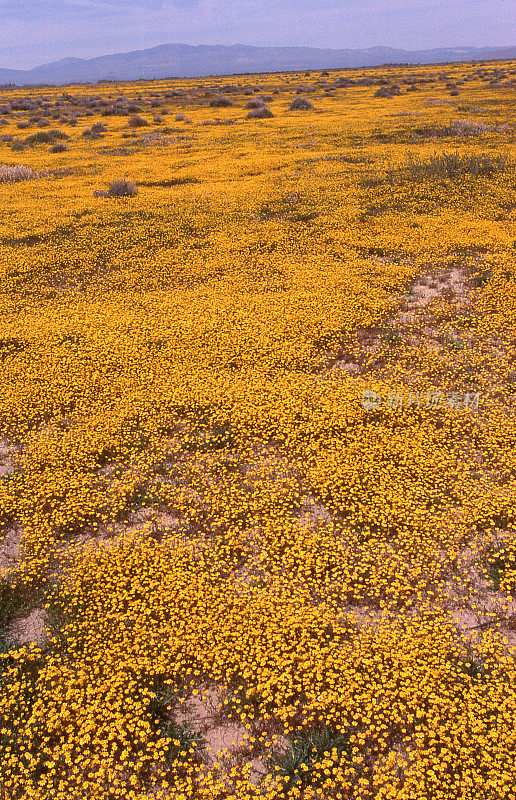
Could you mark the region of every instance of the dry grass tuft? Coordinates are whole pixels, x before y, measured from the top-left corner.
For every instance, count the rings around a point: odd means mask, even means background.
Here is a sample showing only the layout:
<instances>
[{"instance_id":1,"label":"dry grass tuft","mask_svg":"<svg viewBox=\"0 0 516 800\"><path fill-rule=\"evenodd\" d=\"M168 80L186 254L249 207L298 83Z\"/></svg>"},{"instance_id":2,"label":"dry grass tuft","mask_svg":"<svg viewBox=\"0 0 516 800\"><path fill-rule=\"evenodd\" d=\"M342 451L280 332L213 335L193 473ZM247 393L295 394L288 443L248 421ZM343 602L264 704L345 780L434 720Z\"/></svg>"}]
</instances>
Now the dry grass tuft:
<instances>
[{"instance_id":1,"label":"dry grass tuft","mask_svg":"<svg viewBox=\"0 0 516 800\"><path fill-rule=\"evenodd\" d=\"M13 183L15 182L33 179L38 177L38 173L28 167L19 164L17 165L8 165L0 166L0 183Z\"/></svg>"},{"instance_id":2,"label":"dry grass tuft","mask_svg":"<svg viewBox=\"0 0 516 800\"><path fill-rule=\"evenodd\" d=\"M310 110L314 108L313 104L306 98L302 97L298 97L293 100L289 106L289 110Z\"/></svg>"}]
</instances>

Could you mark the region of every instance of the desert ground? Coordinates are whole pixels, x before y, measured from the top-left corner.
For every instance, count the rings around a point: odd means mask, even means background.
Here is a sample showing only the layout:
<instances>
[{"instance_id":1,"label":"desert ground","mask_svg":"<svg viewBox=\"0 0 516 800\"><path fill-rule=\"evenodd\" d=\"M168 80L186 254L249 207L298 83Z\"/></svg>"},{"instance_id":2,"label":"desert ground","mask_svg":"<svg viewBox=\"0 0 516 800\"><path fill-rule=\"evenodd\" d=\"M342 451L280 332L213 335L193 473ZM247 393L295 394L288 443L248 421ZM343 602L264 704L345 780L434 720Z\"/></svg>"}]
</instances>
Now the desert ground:
<instances>
[{"instance_id":1,"label":"desert ground","mask_svg":"<svg viewBox=\"0 0 516 800\"><path fill-rule=\"evenodd\" d=\"M0 88L0 799L20 800L515 800L516 776L516 62L467 63L78 85Z\"/></svg>"}]
</instances>

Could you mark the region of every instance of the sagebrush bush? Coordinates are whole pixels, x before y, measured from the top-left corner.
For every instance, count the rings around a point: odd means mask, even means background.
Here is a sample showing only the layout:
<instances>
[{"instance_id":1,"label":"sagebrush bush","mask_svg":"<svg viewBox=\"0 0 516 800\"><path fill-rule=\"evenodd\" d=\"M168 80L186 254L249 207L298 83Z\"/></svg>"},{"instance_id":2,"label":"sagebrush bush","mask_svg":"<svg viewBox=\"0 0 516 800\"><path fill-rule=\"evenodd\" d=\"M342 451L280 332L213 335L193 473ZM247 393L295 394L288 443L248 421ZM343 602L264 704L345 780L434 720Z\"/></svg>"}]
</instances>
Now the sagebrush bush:
<instances>
[{"instance_id":1,"label":"sagebrush bush","mask_svg":"<svg viewBox=\"0 0 516 800\"><path fill-rule=\"evenodd\" d=\"M38 177L38 173L28 167L21 165L5 165L0 167L0 183L15 182L32 179Z\"/></svg>"},{"instance_id":2,"label":"sagebrush bush","mask_svg":"<svg viewBox=\"0 0 516 800\"><path fill-rule=\"evenodd\" d=\"M128 124L132 128L148 126L149 122L138 114L134 114L129 117Z\"/></svg>"},{"instance_id":3,"label":"sagebrush bush","mask_svg":"<svg viewBox=\"0 0 516 800\"><path fill-rule=\"evenodd\" d=\"M486 123L467 120L455 120L446 125L423 125L413 130L418 136L434 137L465 136L476 136L494 132L504 133L509 131L509 125L490 125Z\"/></svg>"},{"instance_id":4,"label":"sagebrush bush","mask_svg":"<svg viewBox=\"0 0 516 800\"><path fill-rule=\"evenodd\" d=\"M395 84L391 85L384 85L374 92L374 97L386 98L390 98L401 94L401 90L399 86Z\"/></svg>"},{"instance_id":5,"label":"sagebrush bush","mask_svg":"<svg viewBox=\"0 0 516 800\"><path fill-rule=\"evenodd\" d=\"M387 181L393 184L407 180L446 179L454 180L469 176L474 177L489 177L509 170L514 167L514 162L507 153L493 154L484 152L479 154L462 154L457 151L453 153L444 152L426 159L409 155L407 165L392 169L387 172Z\"/></svg>"},{"instance_id":6,"label":"sagebrush bush","mask_svg":"<svg viewBox=\"0 0 516 800\"><path fill-rule=\"evenodd\" d=\"M298 97L293 100L289 106L289 110L309 110L314 108L313 104L306 98L302 97Z\"/></svg>"},{"instance_id":7,"label":"sagebrush bush","mask_svg":"<svg viewBox=\"0 0 516 800\"><path fill-rule=\"evenodd\" d=\"M138 190L136 186L133 182L126 179L118 179L111 183L108 188L108 197L130 197L138 195Z\"/></svg>"},{"instance_id":8,"label":"sagebrush bush","mask_svg":"<svg viewBox=\"0 0 516 800\"><path fill-rule=\"evenodd\" d=\"M273 113L268 106L264 105L260 105L248 113L247 118L252 119L259 119L275 117Z\"/></svg>"},{"instance_id":9,"label":"sagebrush bush","mask_svg":"<svg viewBox=\"0 0 516 800\"><path fill-rule=\"evenodd\" d=\"M69 135L64 132L57 129L47 131L40 131L27 137L25 143L29 145L42 144L52 144L58 140L69 139Z\"/></svg>"},{"instance_id":10,"label":"sagebrush bush","mask_svg":"<svg viewBox=\"0 0 516 800\"><path fill-rule=\"evenodd\" d=\"M209 105L210 107L219 108L234 107L235 104L227 97L216 97L210 101Z\"/></svg>"}]
</instances>

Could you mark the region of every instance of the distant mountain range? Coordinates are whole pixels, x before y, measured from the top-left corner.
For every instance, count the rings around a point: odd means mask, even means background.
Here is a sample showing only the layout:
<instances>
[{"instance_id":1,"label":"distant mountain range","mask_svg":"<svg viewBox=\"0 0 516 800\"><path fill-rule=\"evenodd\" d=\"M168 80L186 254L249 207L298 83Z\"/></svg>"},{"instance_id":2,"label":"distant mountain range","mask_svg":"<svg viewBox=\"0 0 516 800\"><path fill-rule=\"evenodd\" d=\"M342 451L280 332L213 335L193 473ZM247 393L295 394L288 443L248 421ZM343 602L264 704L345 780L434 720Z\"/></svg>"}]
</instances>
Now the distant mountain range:
<instances>
[{"instance_id":1,"label":"distant mountain range","mask_svg":"<svg viewBox=\"0 0 516 800\"><path fill-rule=\"evenodd\" d=\"M322 49L298 47L257 47L241 45L223 46L168 44L143 50L97 57L87 60L70 57L27 70L0 69L0 84L42 84L61 85L69 83L90 83L102 80L131 80L176 77L199 77L209 75L217 75L380 66L387 63L433 64L462 61L508 59L516 58L516 47L492 48L458 47L411 51L386 47L375 47L367 49Z\"/></svg>"}]
</instances>

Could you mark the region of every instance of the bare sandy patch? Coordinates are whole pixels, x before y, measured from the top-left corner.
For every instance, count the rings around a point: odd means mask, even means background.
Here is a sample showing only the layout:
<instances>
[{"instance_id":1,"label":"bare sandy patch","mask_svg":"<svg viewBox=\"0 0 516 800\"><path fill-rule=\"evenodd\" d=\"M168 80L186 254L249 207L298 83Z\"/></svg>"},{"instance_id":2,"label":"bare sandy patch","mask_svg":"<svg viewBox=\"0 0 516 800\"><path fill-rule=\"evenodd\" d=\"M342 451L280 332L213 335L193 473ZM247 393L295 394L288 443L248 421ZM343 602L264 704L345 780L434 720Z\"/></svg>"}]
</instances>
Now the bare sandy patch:
<instances>
[{"instance_id":1,"label":"bare sandy patch","mask_svg":"<svg viewBox=\"0 0 516 800\"><path fill-rule=\"evenodd\" d=\"M37 607L30 612L27 616L16 619L10 624L8 631L11 637L23 645L33 643L40 645L44 645L48 639L48 635L46 627L47 623L46 614L43 608Z\"/></svg>"}]
</instances>

